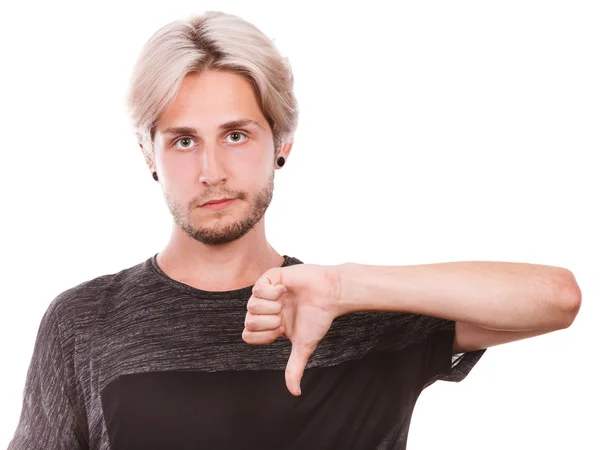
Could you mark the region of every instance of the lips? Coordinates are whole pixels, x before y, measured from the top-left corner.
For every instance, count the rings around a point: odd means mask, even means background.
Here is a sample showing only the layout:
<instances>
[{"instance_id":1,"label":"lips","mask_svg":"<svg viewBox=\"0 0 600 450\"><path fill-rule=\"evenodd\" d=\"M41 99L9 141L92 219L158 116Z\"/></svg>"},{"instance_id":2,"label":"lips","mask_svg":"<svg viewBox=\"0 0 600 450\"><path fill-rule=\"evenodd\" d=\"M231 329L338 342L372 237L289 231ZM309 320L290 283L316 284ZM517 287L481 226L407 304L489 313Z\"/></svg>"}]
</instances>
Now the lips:
<instances>
[{"instance_id":1,"label":"lips","mask_svg":"<svg viewBox=\"0 0 600 450\"><path fill-rule=\"evenodd\" d=\"M217 204L222 203L233 199L227 198L220 198L222 199L217 199L209 201L203 204L202 206L209 204Z\"/></svg>"}]
</instances>

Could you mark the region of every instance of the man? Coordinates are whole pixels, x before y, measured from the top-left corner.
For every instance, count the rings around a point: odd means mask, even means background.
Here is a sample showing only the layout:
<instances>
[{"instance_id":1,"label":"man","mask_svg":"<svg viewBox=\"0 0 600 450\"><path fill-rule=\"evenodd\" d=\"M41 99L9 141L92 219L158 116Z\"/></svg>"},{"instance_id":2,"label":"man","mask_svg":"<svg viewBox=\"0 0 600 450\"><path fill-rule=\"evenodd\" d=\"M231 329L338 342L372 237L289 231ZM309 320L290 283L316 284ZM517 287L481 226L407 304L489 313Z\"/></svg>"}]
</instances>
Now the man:
<instances>
[{"instance_id":1,"label":"man","mask_svg":"<svg viewBox=\"0 0 600 450\"><path fill-rule=\"evenodd\" d=\"M569 327L580 309L581 293L571 271L558 267L496 262L463 262L409 266L369 266L351 263L334 266L306 264L296 258L280 254L266 241L264 215L273 195L274 174L289 159L298 117L291 69L272 44L256 27L235 16L214 12L167 25L151 37L138 60L131 85L130 106L142 152L153 178L160 184L173 219L172 236L164 249L138 265L84 282L58 295L42 319L26 381L21 419L8 449L149 449L153 448L268 449L405 449L412 411L422 390L437 380L462 381L488 347Z\"/></svg>"}]
</instances>

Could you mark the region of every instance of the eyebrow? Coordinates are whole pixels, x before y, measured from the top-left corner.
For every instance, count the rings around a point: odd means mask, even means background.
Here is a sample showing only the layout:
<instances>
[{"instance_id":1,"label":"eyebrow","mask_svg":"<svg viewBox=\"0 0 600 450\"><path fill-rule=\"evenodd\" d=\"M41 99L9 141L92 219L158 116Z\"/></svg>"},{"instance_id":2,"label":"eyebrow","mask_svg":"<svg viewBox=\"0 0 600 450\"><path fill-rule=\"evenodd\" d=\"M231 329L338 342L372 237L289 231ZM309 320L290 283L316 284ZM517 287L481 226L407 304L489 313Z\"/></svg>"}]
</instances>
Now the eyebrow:
<instances>
[{"instance_id":1,"label":"eyebrow","mask_svg":"<svg viewBox=\"0 0 600 450\"><path fill-rule=\"evenodd\" d=\"M253 124L264 130L263 126L257 122L251 119L247 118L233 120L222 124L218 127L222 130L226 130L230 129L243 127L247 125ZM198 133L197 129L190 127L182 126L184 127L169 127L165 129L162 133L166 135L167 134L173 135L178 134L186 134L197 135Z\"/></svg>"}]
</instances>

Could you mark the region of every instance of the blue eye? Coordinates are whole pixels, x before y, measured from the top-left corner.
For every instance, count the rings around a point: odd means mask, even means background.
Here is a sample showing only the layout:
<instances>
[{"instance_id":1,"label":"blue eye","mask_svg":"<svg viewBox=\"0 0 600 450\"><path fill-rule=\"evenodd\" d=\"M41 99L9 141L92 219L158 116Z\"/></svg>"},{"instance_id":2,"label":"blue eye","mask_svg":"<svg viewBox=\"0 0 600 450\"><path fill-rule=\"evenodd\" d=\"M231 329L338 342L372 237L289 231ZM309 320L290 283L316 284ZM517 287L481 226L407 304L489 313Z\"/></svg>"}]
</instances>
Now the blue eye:
<instances>
[{"instance_id":1,"label":"blue eye","mask_svg":"<svg viewBox=\"0 0 600 450\"><path fill-rule=\"evenodd\" d=\"M248 139L248 138L244 133L238 132L233 132L229 134L228 137L232 136L236 136L239 138L235 139L234 139L233 143L239 143L244 141L242 140L240 140L242 136L246 139Z\"/></svg>"}]
</instances>

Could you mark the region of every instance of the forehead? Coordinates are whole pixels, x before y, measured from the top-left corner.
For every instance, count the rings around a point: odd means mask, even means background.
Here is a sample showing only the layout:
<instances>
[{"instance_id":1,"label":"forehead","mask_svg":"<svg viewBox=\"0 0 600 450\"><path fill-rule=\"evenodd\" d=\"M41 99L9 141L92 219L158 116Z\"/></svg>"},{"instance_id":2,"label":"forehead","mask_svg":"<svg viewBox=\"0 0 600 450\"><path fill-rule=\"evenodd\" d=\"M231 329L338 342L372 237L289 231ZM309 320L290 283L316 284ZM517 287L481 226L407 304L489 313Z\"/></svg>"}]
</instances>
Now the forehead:
<instances>
[{"instance_id":1,"label":"forehead","mask_svg":"<svg viewBox=\"0 0 600 450\"><path fill-rule=\"evenodd\" d=\"M200 73L187 74L182 82L173 104L165 110L157 124L157 128L160 130L176 122L186 122L190 125L201 123L214 126L241 116L249 118L266 125L266 120L260 108L253 88L250 82L240 75L229 72L211 70Z\"/></svg>"}]
</instances>

